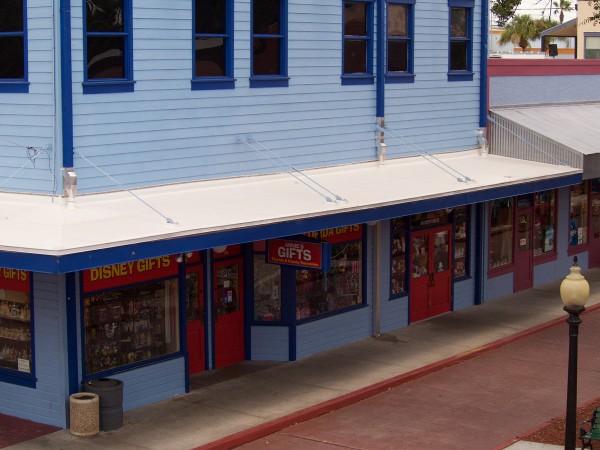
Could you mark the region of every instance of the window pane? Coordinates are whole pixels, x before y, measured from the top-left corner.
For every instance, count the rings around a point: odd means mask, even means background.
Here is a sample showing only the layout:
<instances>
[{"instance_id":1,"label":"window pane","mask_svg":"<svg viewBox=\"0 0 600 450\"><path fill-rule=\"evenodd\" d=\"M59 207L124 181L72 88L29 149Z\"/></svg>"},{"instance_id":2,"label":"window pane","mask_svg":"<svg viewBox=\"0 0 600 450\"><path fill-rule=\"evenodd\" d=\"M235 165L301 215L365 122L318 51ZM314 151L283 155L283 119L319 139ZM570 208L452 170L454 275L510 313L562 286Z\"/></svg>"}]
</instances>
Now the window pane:
<instances>
[{"instance_id":1,"label":"window pane","mask_svg":"<svg viewBox=\"0 0 600 450\"><path fill-rule=\"evenodd\" d=\"M274 34L276 35L280 34L281 1L281 0L254 0L253 5L253 34Z\"/></svg>"},{"instance_id":2,"label":"window pane","mask_svg":"<svg viewBox=\"0 0 600 450\"><path fill-rule=\"evenodd\" d=\"M253 41L253 71L254 75L278 75L281 73L280 64L280 40L273 38L255 38Z\"/></svg>"},{"instance_id":3,"label":"window pane","mask_svg":"<svg viewBox=\"0 0 600 450\"><path fill-rule=\"evenodd\" d=\"M467 62L468 42L450 42L450 70L467 70Z\"/></svg>"},{"instance_id":4,"label":"window pane","mask_svg":"<svg viewBox=\"0 0 600 450\"><path fill-rule=\"evenodd\" d=\"M195 54L196 60L196 76L226 76L226 52L225 39L219 38L197 38L195 42L196 44L196 50Z\"/></svg>"},{"instance_id":5,"label":"window pane","mask_svg":"<svg viewBox=\"0 0 600 450\"><path fill-rule=\"evenodd\" d=\"M196 0L195 21L196 33L209 34L226 34L226 0Z\"/></svg>"},{"instance_id":6,"label":"window pane","mask_svg":"<svg viewBox=\"0 0 600 450\"><path fill-rule=\"evenodd\" d=\"M0 79L23 79L25 75L24 64L25 66L24 55L24 38L20 37L0 37Z\"/></svg>"},{"instance_id":7,"label":"window pane","mask_svg":"<svg viewBox=\"0 0 600 450\"><path fill-rule=\"evenodd\" d=\"M408 41L388 41L388 56L387 54L388 71L393 72L408 72Z\"/></svg>"},{"instance_id":8,"label":"window pane","mask_svg":"<svg viewBox=\"0 0 600 450\"><path fill-rule=\"evenodd\" d=\"M451 23L450 25L451 37L461 37L465 38L468 37L467 21L468 13L466 8L451 8Z\"/></svg>"},{"instance_id":9,"label":"window pane","mask_svg":"<svg viewBox=\"0 0 600 450\"><path fill-rule=\"evenodd\" d=\"M87 0L87 11L86 15L87 29L88 32L121 32L124 30L123 11L123 0Z\"/></svg>"},{"instance_id":10,"label":"window pane","mask_svg":"<svg viewBox=\"0 0 600 450\"><path fill-rule=\"evenodd\" d=\"M23 25L24 25L23 16L23 0L0 0L0 32L19 32L24 30Z\"/></svg>"},{"instance_id":11,"label":"window pane","mask_svg":"<svg viewBox=\"0 0 600 450\"><path fill-rule=\"evenodd\" d=\"M600 59L600 36L585 36L585 59Z\"/></svg>"},{"instance_id":12,"label":"window pane","mask_svg":"<svg viewBox=\"0 0 600 450\"><path fill-rule=\"evenodd\" d=\"M491 268L511 264L513 260L513 203L511 199L502 199L492 202L490 232L490 250L489 248L490 259L489 263Z\"/></svg>"},{"instance_id":13,"label":"window pane","mask_svg":"<svg viewBox=\"0 0 600 450\"><path fill-rule=\"evenodd\" d=\"M153 358L179 351L179 298L176 278L161 282L84 297L85 363L87 374L94 373Z\"/></svg>"},{"instance_id":14,"label":"window pane","mask_svg":"<svg viewBox=\"0 0 600 450\"><path fill-rule=\"evenodd\" d=\"M362 40L344 40L344 74L358 74L367 72L367 42Z\"/></svg>"},{"instance_id":15,"label":"window pane","mask_svg":"<svg viewBox=\"0 0 600 450\"><path fill-rule=\"evenodd\" d=\"M572 187L570 194L570 210L569 233L569 245L574 246L587 243L588 203L587 183L582 183L582 184Z\"/></svg>"},{"instance_id":16,"label":"window pane","mask_svg":"<svg viewBox=\"0 0 600 450\"><path fill-rule=\"evenodd\" d=\"M117 78L125 78L124 61L124 38L115 38L89 37L87 40L88 45L87 54L88 79Z\"/></svg>"},{"instance_id":17,"label":"window pane","mask_svg":"<svg viewBox=\"0 0 600 450\"><path fill-rule=\"evenodd\" d=\"M406 291L405 285L406 275L406 223L405 219L394 219L391 224L392 228L392 239L391 262L391 295L393 296L398 295Z\"/></svg>"},{"instance_id":18,"label":"window pane","mask_svg":"<svg viewBox=\"0 0 600 450\"><path fill-rule=\"evenodd\" d=\"M281 271L279 265L265 263L265 254L254 254L254 319L257 321L281 321Z\"/></svg>"},{"instance_id":19,"label":"window pane","mask_svg":"<svg viewBox=\"0 0 600 450\"><path fill-rule=\"evenodd\" d=\"M534 256L540 255L546 253L553 252L555 248L555 223L556 225L554 190L535 193L533 242Z\"/></svg>"},{"instance_id":20,"label":"window pane","mask_svg":"<svg viewBox=\"0 0 600 450\"><path fill-rule=\"evenodd\" d=\"M462 277L468 275L467 257L468 253L468 225L467 206L456 207L454 212L455 220L455 232L454 239L455 237L454 254L454 277Z\"/></svg>"},{"instance_id":21,"label":"window pane","mask_svg":"<svg viewBox=\"0 0 600 450\"><path fill-rule=\"evenodd\" d=\"M31 312L30 297L29 293L6 289L0 289L1 294L0 299L0 367L28 373L32 372L31 320Z\"/></svg>"},{"instance_id":22,"label":"window pane","mask_svg":"<svg viewBox=\"0 0 600 450\"><path fill-rule=\"evenodd\" d=\"M390 4L388 11L388 35L393 36L407 36L408 34L407 7L404 5Z\"/></svg>"},{"instance_id":23,"label":"window pane","mask_svg":"<svg viewBox=\"0 0 600 450\"><path fill-rule=\"evenodd\" d=\"M367 36L367 5L364 3L346 3L344 6L344 35L351 36Z\"/></svg>"}]
</instances>

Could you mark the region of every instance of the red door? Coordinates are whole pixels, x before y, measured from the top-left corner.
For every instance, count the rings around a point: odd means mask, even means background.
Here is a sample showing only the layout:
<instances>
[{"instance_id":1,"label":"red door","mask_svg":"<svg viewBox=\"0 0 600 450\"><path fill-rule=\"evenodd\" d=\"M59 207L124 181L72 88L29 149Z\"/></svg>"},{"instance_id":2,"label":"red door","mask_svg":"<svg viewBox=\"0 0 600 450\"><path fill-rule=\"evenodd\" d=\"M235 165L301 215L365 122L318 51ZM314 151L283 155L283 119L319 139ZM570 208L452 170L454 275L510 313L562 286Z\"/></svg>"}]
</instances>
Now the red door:
<instances>
[{"instance_id":1,"label":"red door","mask_svg":"<svg viewBox=\"0 0 600 450\"><path fill-rule=\"evenodd\" d=\"M591 228L590 239L589 262L589 266L592 267L600 266L600 194L594 194L591 198Z\"/></svg>"},{"instance_id":2,"label":"red door","mask_svg":"<svg viewBox=\"0 0 600 450\"><path fill-rule=\"evenodd\" d=\"M244 360L244 319L242 281L242 258L236 258L214 263L214 318L215 340L215 367L220 368Z\"/></svg>"},{"instance_id":3,"label":"red door","mask_svg":"<svg viewBox=\"0 0 600 450\"><path fill-rule=\"evenodd\" d=\"M410 323L422 320L451 310L451 266L450 262L451 248L451 226L446 226L438 228L417 232L411 236L411 272L410 295Z\"/></svg>"},{"instance_id":4,"label":"red door","mask_svg":"<svg viewBox=\"0 0 600 450\"><path fill-rule=\"evenodd\" d=\"M197 266L192 268L188 268L186 276L186 305L187 327L187 343L189 374L191 375L199 372L205 370L205 356L204 295L203 270L201 266Z\"/></svg>"},{"instance_id":5,"label":"red door","mask_svg":"<svg viewBox=\"0 0 600 450\"><path fill-rule=\"evenodd\" d=\"M515 292L533 287L533 258L532 235L532 225L531 221L532 217L531 209L517 209L517 221L516 225L517 233L515 259L514 288Z\"/></svg>"}]
</instances>

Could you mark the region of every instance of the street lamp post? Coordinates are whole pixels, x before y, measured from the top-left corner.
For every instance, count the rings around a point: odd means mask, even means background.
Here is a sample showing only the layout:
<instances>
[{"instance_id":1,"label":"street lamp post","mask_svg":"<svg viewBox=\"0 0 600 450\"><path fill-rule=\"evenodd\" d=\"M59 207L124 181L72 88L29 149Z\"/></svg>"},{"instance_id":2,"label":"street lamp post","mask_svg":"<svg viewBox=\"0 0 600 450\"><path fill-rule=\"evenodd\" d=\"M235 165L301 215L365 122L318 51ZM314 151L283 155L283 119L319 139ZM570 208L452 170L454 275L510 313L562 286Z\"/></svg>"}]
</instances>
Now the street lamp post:
<instances>
[{"instance_id":1,"label":"street lamp post","mask_svg":"<svg viewBox=\"0 0 600 450\"><path fill-rule=\"evenodd\" d=\"M565 450L575 450L576 444L576 419L577 397L577 376L578 354L578 333L581 320L579 316L585 309L585 304L589 296L589 284L581 274L581 270L577 262L577 257L575 257L569 273L562 282L560 288L560 293L562 301L564 305L564 310L569 314L569 318L565 321L569 324L569 349L568 372L567 400L566 419L565 442Z\"/></svg>"}]
</instances>

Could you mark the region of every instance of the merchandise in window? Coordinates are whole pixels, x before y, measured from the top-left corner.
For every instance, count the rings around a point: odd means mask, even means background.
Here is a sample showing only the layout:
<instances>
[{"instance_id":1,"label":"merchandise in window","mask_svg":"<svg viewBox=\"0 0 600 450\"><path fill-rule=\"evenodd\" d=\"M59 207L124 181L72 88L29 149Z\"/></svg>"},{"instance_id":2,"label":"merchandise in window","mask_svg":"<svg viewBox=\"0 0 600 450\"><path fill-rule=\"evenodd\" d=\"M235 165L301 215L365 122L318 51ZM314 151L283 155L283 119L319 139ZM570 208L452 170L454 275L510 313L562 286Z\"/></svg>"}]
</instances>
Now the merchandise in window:
<instances>
[{"instance_id":1,"label":"merchandise in window","mask_svg":"<svg viewBox=\"0 0 600 450\"><path fill-rule=\"evenodd\" d=\"M281 270L279 265L266 263L264 253L255 253L254 258L254 321L262 321L277 322L281 321Z\"/></svg>"},{"instance_id":2,"label":"merchandise in window","mask_svg":"<svg viewBox=\"0 0 600 450\"><path fill-rule=\"evenodd\" d=\"M84 317L84 325L85 371L88 375L152 359L158 357L178 352L180 348L179 340L178 289L177 278L116 291L105 292L83 297Z\"/></svg>"},{"instance_id":3,"label":"merchandise in window","mask_svg":"<svg viewBox=\"0 0 600 450\"><path fill-rule=\"evenodd\" d=\"M234 81L231 77L233 73L232 38L232 24L233 8L231 0L195 0L194 25L194 74L193 87L198 89L217 88L233 88Z\"/></svg>"},{"instance_id":4,"label":"merchandise in window","mask_svg":"<svg viewBox=\"0 0 600 450\"><path fill-rule=\"evenodd\" d=\"M28 271L0 268L0 369L7 369L15 372L31 374L33 369L31 324L30 275Z\"/></svg>"},{"instance_id":5,"label":"merchandise in window","mask_svg":"<svg viewBox=\"0 0 600 450\"><path fill-rule=\"evenodd\" d=\"M403 218L398 218L391 221L392 236L391 267L391 296L394 297L406 293L406 220Z\"/></svg>"},{"instance_id":6,"label":"merchandise in window","mask_svg":"<svg viewBox=\"0 0 600 450\"><path fill-rule=\"evenodd\" d=\"M450 13L449 36L449 80L472 80L472 24L473 2L462 0L449 0ZM465 8L465 4L470 5Z\"/></svg>"},{"instance_id":7,"label":"merchandise in window","mask_svg":"<svg viewBox=\"0 0 600 450\"><path fill-rule=\"evenodd\" d=\"M405 77L413 72L413 8L414 0L387 0L387 68L386 81L398 81L400 80L413 81L413 77Z\"/></svg>"},{"instance_id":8,"label":"merchandise in window","mask_svg":"<svg viewBox=\"0 0 600 450\"><path fill-rule=\"evenodd\" d=\"M456 207L454 211L455 227L454 262L454 277L464 277L468 275L468 217L467 212L468 210L466 206Z\"/></svg>"},{"instance_id":9,"label":"merchandise in window","mask_svg":"<svg viewBox=\"0 0 600 450\"><path fill-rule=\"evenodd\" d=\"M511 198L494 200L491 204L489 255L489 264L490 268L495 268L508 265L513 263L513 221L514 217L513 206L513 202Z\"/></svg>"},{"instance_id":10,"label":"merchandise in window","mask_svg":"<svg viewBox=\"0 0 600 450\"><path fill-rule=\"evenodd\" d=\"M27 52L26 31L26 7L25 0L4 0L0 2L0 83L2 86L0 92L26 92L26 68L27 60L26 56Z\"/></svg>"},{"instance_id":11,"label":"merchandise in window","mask_svg":"<svg viewBox=\"0 0 600 450\"><path fill-rule=\"evenodd\" d=\"M329 241L331 245L331 269L326 271L318 270L296 270L296 318L300 320L342 310L362 303L362 226L355 225L349 227L345 227L308 234L309 237Z\"/></svg>"},{"instance_id":12,"label":"merchandise in window","mask_svg":"<svg viewBox=\"0 0 600 450\"><path fill-rule=\"evenodd\" d=\"M84 8L85 37L85 61L86 65L84 87L84 93L133 91L132 46L131 0L86 0Z\"/></svg>"},{"instance_id":13,"label":"merchandise in window","mask_svg":"<svg viewBox=\"0 0 600 450\"><path fill-rule=\"evenodd\" d=\"M251 87L266 86L287 86L288 82L287 75L287 0L252 0L252 68Z\"/></svg>"},{"instance_id":14,"label":"merchandise in window","mask_svg":"<svg viewBox=\"0 0 600 450\"><path fill-rule=\"evenodd\" d=\"M556 218L555 193L554 189L536 193L534 197L534 217L533 240L533 252L534 256L538 256L549 253L555 253L555 234Z\"/></svg>"},{"instance_id":15,"label":"merchandise in window","mask_svg":"<svg viewBox=\"0 0 600 450\"><path fill-rule=\"evenodd\" d=\"M360 1L344 0L343 22L343 81L349 84L356 83L373 82L372 71L373 37L373 5L372 1Z\"/></svg>"},{"instance_id":16,"label":"merchandise in window","mask_svg":"<svg viewBox=\"0 0 600 450\"><path fill-rule=\"evenodd\" d=\"M570 247L587 244L588 205L588 182L584 182L571 188L570 195L570 208L569 231L569 245Z\"/></svg>"}]
</instances>

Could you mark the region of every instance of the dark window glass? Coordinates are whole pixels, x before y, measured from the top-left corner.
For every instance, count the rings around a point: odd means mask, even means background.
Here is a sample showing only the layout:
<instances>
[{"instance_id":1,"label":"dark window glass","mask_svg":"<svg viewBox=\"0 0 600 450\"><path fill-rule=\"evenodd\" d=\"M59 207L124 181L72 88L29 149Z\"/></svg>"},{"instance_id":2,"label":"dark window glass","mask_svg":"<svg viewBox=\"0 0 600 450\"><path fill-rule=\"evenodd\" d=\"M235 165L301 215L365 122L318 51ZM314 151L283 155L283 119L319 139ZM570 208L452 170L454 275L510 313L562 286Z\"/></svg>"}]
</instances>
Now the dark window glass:
<instances>
[{"instance_id":1,"label":"dark window glass","mask_svg":"<svg viewBox=\"0 0 600 450\"><path fill-rule=\"evenodd\" d=\"M196 76L226 76L226 50L225 39L221 38L196 38Z\"/></svg>"},{"instance_id":2,"label":"dark window glass","mask_svg":"<svg viewBox=\"0 0 600 450\"><path fill-rule=\"evenodd\" d=\"M123 0L87 0L87 11L86 18L87 32L124 32L123 4Z\"/></svg>"},{"instance_id":3,"label":"dark window glass","mask_svg":"<svg viewBox=\"0 0 600 450\"><path fill-rule=\"evenodd\" d=\"M468 37L468 31L467 24L468 14L466 8L451 8L451 37L461 37L465 38Z\"/></svg>"},{"instance_id":4,"label":"dark window glass","mask_svg":"<svg viewBox=\"0 0 600 450\"><path fill-rule=\"evenodd\" d=\"M465 71L470 69L469 52L470 47L469 26L470 14L468 8L451 8L450 25L450 58L449 69L452 71Z\"/></svg>"},{"instance_id":5,"label":"dark window glass","mask_svg":"<svg viewBox=\"0 0 600 450\"><path fill-rule=\"evenodd\" d=\"M124 39L116 37L111 38L103 37L88 37L87 66L89 79L125 78L124 57Z\"/></svg>"},{"instance_id":6,"label":"dark window glass","mask_svg":"<svg viewBox=\"0 0 600 450\"><path fill-rule=\"evenodd\" d=\"M279 39L261 38L254 38L253 43L253 73L256 75L278 75L281 73L280 58L280 45L281 43Z\"/></svg>"},{"instance_id":7,"label":"dark window glass","mask_svg":"<svg viewBox=\"0 0 600 450\"><path fill-rule=\"evenodd\" d=\"M346 40L344 43L344 73L346 74L367 73L367 42L362 40L358 41Z\"/></svg>"},{"instance_id":8,"label":"dark window glass","mask_svg":"<svg viewBox=\"0 0 600 450\"><path fill-rule=\"evenodd\" d=\"M281 6L281 0L254 0L253 5L253 34L280 34Z\"/></svg>"},{"instance_id":9,"label":"dark window glass","mask_svg":"<svg viewBox=\"0 0 600 450\"><path fill-rule=\"evenodd\" d=\"M25 75L24 44L24 37L0 37L0 79L22 79Z\"/></svg>"},{"instance_id":10,"label":"dark window glass","mask_svg":"<svg viewBox=\"0 0 600 450\"><path fill-rule=\"evenodd\" d=\"M196 23L196 33L201 34L226 34L226 19L227 15L226 6L226 0L196 0L196 8L195 13Z\"/></svg>"},{"instance_id":11,"label":"dark window glass","mask_svg":"<svg viewBox=\"0 0 600 450\"><path fill-rule=\"evenodd\" d=\"M393 72L408 72L408 41L388 41L388 71Z\"/></svg>"},{"instance_id":12,"label":"dark window glass","mask_svg":"<svg viewBox=\"0 0 600 450\"><path fill-rule=\"evenodd\" d=\"M450 63L450 70L467 70L467 60L468 42L451 42Z\"/></svg>"},{"instance_id":13,"label":"dark window glass","mask_svg":"<svg viewBox=\"0 0 600 450\"><path fill-rule=\"evenodd\" d=\"M405 37L408 36L408 25L407 6L403 5L391 4L388 9L388 34L391 36L401 36Z\"/></svg>"},{"instance_id":14,"label":"dark window glass","mask_svg":"<svg viewBox=\"0 0 600 450\"><path fill-rule=\"evenodd\" d=\"M349 36L367 36L367 5L364 3L346 3L344 13L344 35Z\"/></svg>"},{"instance_id":15,"label":"dark window glass","mask_svg":"<svg viewBox=\"0 0 600 450\"><path fill-rule=\"evenodd\" d=\"M23 9L23 0L0 0L0 32L20 32L24 30Z\"/></svg>"}]
</instances>

